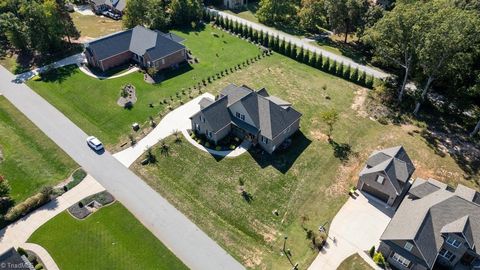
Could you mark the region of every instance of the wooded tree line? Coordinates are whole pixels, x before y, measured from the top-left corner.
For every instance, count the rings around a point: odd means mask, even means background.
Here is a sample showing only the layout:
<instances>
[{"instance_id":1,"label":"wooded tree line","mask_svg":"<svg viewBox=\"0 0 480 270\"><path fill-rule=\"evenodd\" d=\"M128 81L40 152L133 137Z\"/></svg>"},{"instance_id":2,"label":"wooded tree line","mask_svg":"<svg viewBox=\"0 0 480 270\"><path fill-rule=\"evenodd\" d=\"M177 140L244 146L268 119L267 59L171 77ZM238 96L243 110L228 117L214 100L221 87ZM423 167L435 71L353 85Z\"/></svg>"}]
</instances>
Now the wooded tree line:
<instances>
[{"instance_id":1,"label":"wooded tree line","mask_svg":"<svg viewBox=\"0 0 480 270\"><path fill-rule=\"evenodd\" d=\"M461 112L478 108L480 101L480 11L478 1L460 0L456 1L444 0L418 1L405 0L397 2L395 8L388 12L376 23L366 30L361 40L372 48L374 60L383 64L398 69L397 75L400 79L397 101L400 105L403 101L407 82L411 80L421 87L414 93L415 105L412 114L417 115L422 104L430 91L436 91L444 96ZM480 126L480 120L476 129L471 135L477 133Z\"/></svg>"},{"instance_id":2,"label":"wooded tree line","mask_svg":"<svg viewBox=\"0 0 480 270\"><path fill-rule=\"evenodd\" d=\"M182 26L197 22L202 18L203 12L203 2L199 0L129 0L126 7L125 14L123 18L123 23L126 28L131 28L137 25L143 25L152 29L165 30L172 26Z\"/></svg>"},{"instance_id":3,"label":"wooded tree line","mask_svg":"<svg viewBox=\"0 0 480 270\"><path fill-rule=\"evenodd\" d=\"M373 62L390 69L400 78L397 99L398 103L403 104L406 86L409 81L415 82L420 87L413 95L415 103L412 113L417 116L423 102L431 91L437 91L448 99L448 103L454 103L458 113L478 108L480 103L480 0L434 0L420 1L410 0L382 1L384 5L375 5L367 0L260 0L257 15L260 21L266 24L283 27L295 28L308 33L319 33L326 30L345 35L345 43L349 33L356 33L359 38L358 44L366 49L366 54L373 55ZM480 130L480 120L473 134Z\"/></svg>"},{"instance_id":4,"label":"wooded tree line","mask_svg":"<svg viewBox=\"0 0 480 270\"><path fill-rule=\"evenodd\" d=\"M259 21L268 25L279 25L292 28L299 28L304 31L311 33L320 33L325 29L344 34L344 40L346 43L349 34L357 32L362 32L365 28L374 24L377 20L383 16L384 9L377 5L370 5L368 0L261 0L257 14Z\"/></svg>"},{"instance_id":5,"label":"wooded tree line","mask_svg":"<svg viewBox=\"0 0 480 270\"><path fill-rule=\"evenodd\" d=\"M3 50L12 49L20 51L35 52L43 54L49 54L63 50L65 41L70 42L71 40L79 37L79 33L75 27L66 9L64 0L0 0L0 42Z\"/></svg>"}]
</instances>

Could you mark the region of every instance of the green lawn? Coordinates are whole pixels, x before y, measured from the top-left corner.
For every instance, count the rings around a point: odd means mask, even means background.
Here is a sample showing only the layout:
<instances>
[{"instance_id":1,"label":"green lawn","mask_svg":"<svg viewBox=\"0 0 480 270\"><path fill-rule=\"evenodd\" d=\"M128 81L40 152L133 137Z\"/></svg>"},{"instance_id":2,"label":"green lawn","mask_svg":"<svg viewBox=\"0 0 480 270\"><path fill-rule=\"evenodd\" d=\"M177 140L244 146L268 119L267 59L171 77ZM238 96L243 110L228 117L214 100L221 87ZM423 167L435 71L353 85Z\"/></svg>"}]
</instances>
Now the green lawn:
<instances>
[{"instance_id":1,"label":"green lawn","mask_svg":"<svg viewBox=\"0 0 480 270\"><path fill-rule=\"evenodd\" d=\"M364 259L357 254L354 254L341 263L337 270L373 270L373 268L367 263L366 263Z\"/></svg>"},{"instance_id":2,"label":"green lawn","mask_svg":"<svg viewBox=\"0 0 480 270\"><path fill-rule=\"evenodd\" d=\"M347 193L350 186L356 183L358 173L371 151L380 147L389 147L402 144L417 164L416 176L432 177L447 181L458 182L472 186L472 182L465 181L462 171L451 157L438 157L420 135L411 131L419 128L407 126L382 125L366 117L362 110L362 99L366 98L367 90L279 55L275 54L208 86L206 91L216 94L229 83L244 84L257 89L265 86L270 93L293 103L294 107L303 114L300 135L294 138L292 148L285 153L272 157L246 154L234 159L216 159L186 143L175 144L172 138L167 141L171 152L169 157L161 157L158 147L154 148L159 161L155 165L141 166L138 162L133 165L133 170L190 218L234 256L248 267L256 269L289 269L288 259L280 255L283 242L283 235L288 235L287 247L291 249L294 262L299 262L302 269L306 269L318 253L312 248L300 221L302 216L308 217L304 227L315 231L319 225L331 220L348 197ZM339 113L340 118L334 129L333 139L335 143L329 144L324 133L326 129L320 118L320 112L333 106ZM254 197L250 204L241 197L239 183L240 177L245 183L245 190ZM271 213L276 209L280 212L278 217Z\"/></svg>"},{"instance_id":3,"label":"green lawn","mask_svg":"<svg viewBox=\"0 0 480 270\"><path fill-rule=\"evenodd\" d=\"M62 69L58 78L47 82L43 81L29 81L28 85L61 111L87 133L96 135L108 145L119 143L120 137L125 137L131 130L131 124L135 122L143 123L148 120L148 116L154 116L164 109L163 104L159 105L160 101L171 96L175 97L175 93L196 85L199 81L240 63L259 54L259 50L256 46L208 26L202 31L188 31L182 32L174 31L174 33L185 38L185 44L199 60L198 64L193 64L191 68L175 76L171 74L172 77L156 85L151 85L144 82L142 74L136 73L112 80L97 80L84 74L76 68L68 67ZM127 83L132 83L136 88L138 100L132 110L126 110L116 104L120 91L121 86ZM149 108L149 103L154 103L154 108Z\"/></svg>"},{"instance_id":4,"label":"green lawn","mask_svg":"<svg viewBox=\"0 0 480 270\"><path fill-rule=\"evenodd\" d=\"M41 245L50 253L60 269L65 270L83 269L96 270L113 269L117 270L128 269L149 269L168 270L173 269L178 270L189 269L177 258L126 209L119 202L99 210L84 220L78 220L72 217L68 212L64 212L49 221L37 230L28 241Z\"/></svg>"},{"instance_id":5,"label":"green lawn","mask_svg":"<svg viewBox=\"0 0 480 270\"><path fill-rule=\"evenodd\" d=\"M0 148L4 156L4 160L0 162L0 175L2 175L9 181L11 188L11 197L17 202L21 201L37 192L45 185L53 185L62 181L77 167L76 163L57 146L40 130L32 123L4 97L0 95Z\"/></svg>"}]
</instances>

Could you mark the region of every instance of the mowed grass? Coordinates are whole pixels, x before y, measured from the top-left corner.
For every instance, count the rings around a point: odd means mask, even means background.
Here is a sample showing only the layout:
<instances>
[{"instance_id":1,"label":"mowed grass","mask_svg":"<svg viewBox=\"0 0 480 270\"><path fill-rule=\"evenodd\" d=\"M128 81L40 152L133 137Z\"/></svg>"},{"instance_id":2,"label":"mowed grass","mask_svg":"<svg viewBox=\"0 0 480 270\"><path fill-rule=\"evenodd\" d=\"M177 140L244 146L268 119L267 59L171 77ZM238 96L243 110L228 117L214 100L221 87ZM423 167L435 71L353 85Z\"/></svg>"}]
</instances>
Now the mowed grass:
<instances>
[{"instance_id":1,"label":"mowed grass","mask_svg":"<svg viewBox=\"0 0 480 270\"><path fill-rule=\"evenodd\" d=\"M0 162L0 175L4 176L8 181L11 187L10 195L15 202L21 201L39 191L43 186L50 185L55 185L63 180L77 167L76 163L40 130L8 101L5 97L0 96L0 148L4 156L4 160Z\"/></svg>"},{"instance_id":2,"label":"mowed grass","mask_svg":"<svg viewBox=\"0 0 480 270\"><path fill-rule=\"evenodd\" d=\"M461 170L452 158L438 156L425 144L425 140L416 133L408 134L416 127L404 126L385 126L367 118L357 106L367 96L367 90L279 55L275 54L208 86L207 91L215 95L229 83L244 84L256 89L266 87L269 93L291 102L295 108L303 114L300 134L293 139L292 147L287 152L278 154L273 157L245 154L236 158L218 159L188 144L184 139L182 144L173 143L173 138L166 140L171 149L168 157L161 156L158 146L154 148L158 161L155 165L141 166L137 161L133 166L133 170L197 224L222 246L246 266L253 269L291 269L288 261L281 253L284 235L288 235L287 248L291 249L293 262L299 262L301 270L307 268L319 252L311 248L311 241L306 238L306 229L316 230L320 225L330 221L347 199L348 187L355 184L360 170L371 151L378 148L404 145L417 167L416 176L434 177L444 181L459 182L473 186L463 178ZM329 144L324 133L326 129L320 118L320 113L327 108L335 108L341 116L334 129L333 138L336 144ZM241 195L240 180L244 181L244 188L253 198L249 204ZM347 148L351 148L349 156L345 157L340 150ZM278 209L279 217L271 213ZM301 217L306 217L303 226Z\"/></svg>"},{"instance_id":3,"label":"mowed grass","mask_svg":"<svg viewBox=\"0 0 480 270\"><path fill-rule=\"evenodd\" d=\"M55 80L46 81L29 81L28 85L62 112L87 133L95 135L108 145L117 144L122 136L126 137L131 130L131 125L136 122L142 123L148 120L148 116L156 116L166 105L160 103L164 98L175 97L176 93L193 86L205 79L255 56L260 53L259 48L245 41L207 26L203 31L188 31L182 32L174 31L174 33L186 39L184 43L199 60L199 62L181 71L157 85L146 84L143 79L143 74L135 73L116 79L106 80L100 80L87 76L74 67L67 67L60 70L63 75L59 75ZM117 101L120 95L121 86L130 83L135 86L138 99L131 111L117 105ZM150 103L154 104L153 108L149 107Z\"/></svg>"},{"instance_id":4,"label":"mowed grass","mask_svg":"<svg viewBox=\"0 0 480 270\"><path fill-rule=\"evenodd\" d=\"M116 21L102 16L90 15L82 15L77 12L70 13L70 15L75 26L83 39L96 38L116 32L121 31L123 28L121 20Z\"/></svg>"},{"instance_id":5,"label":"mowed grass","mask_svg":"<svg viewBox=\"0 0 480 270\"><path fill-rule=\"evenodd\" d=\"M343 261L337 269L338 270L373 270L373 268L361 257L357 254L354 254L349 257L344 261Z\"/></svg>"},{"instance_id":6,"label":"mowed grass","mask_svg":"<svg viewBox=\"0 0 480 270\"><path fill-rule=\"evenodd\" d=\"M61 270L81 270L86 269L93 270L116 269L114 270L141 269L176 270L189 269L173 254L125 208L118 202L105 207L83 220L74 219L68 212L63 212L40 227L27 241L38 244L47 249Z\"/></svg>"}]
</instances>

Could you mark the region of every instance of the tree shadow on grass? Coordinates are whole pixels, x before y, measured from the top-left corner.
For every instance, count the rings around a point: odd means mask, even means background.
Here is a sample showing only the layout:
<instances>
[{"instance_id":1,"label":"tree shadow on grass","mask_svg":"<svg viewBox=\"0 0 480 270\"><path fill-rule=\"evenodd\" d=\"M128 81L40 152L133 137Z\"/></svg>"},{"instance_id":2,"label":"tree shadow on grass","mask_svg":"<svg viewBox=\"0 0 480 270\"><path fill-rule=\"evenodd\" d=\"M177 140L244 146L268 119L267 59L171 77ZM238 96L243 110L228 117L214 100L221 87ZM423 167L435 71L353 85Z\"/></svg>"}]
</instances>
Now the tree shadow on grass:
<instances>
[{"instance_id":1,"label":"tree shadow on grass","mask_svg":"<svg viewBox=\"0 0 480 270\"><path fill-rule=\"evenodd\" d=\"M349 159L349 158L352 153L351 147L349 144L345 143L338 143L336 142L332 139L330 139L329 142L334 152L334 156L343 162L347 162Z\"/></svg>"},{"instance_id":2,"label":"tree shadow on grass","mask_svg":"<svg viewBox=\"0 0 480 270\"><path fill-rule=\"evenodd\" d=\"M61 83L71 76L79 71L76 65L70 65L68 66L67 66L55 69L48 70L41 74L41 77L42 81L46 82L50 82Z\"/></svg>"},{"instance_id":3,"label":"tree shadow on grass","mask_svg":"<svg viewBox=\"0 0 480 270\"><path fill-rule=\"evenodd\" d=\"M254 147L250 148L249 153L260 166L262 168L272 166L283 174L287 173L292 166L299 157L308 147L311 143L311 140L306 137L301 131L297 131L291 138L292 140L291 145L287 149L274 151L274 153L270 155L263 150L257 147L253 148Z\"/></svg>"}]
</instances>

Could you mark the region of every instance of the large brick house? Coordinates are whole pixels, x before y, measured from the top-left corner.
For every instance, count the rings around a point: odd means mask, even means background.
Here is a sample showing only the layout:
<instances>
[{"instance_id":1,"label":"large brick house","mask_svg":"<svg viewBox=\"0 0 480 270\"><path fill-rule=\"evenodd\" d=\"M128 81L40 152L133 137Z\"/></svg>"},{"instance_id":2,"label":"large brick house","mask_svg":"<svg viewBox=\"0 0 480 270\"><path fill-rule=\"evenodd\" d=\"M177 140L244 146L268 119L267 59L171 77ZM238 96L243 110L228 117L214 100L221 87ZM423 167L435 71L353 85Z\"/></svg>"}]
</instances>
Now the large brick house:
<instances>
[{"instance_id":1,"label":"large brick house","mask_svg":"<svg viewBox=\"0 0 480 270\"><path fill-rule=\"evenodd\" d=\"M396 212L380 239L381 243L379 249L391 266L398 270L414 269L412 270L445 269L463 270L468 269L480 269L480 253L477 248L480 244L480 194L474 190L459 184L455 190L445 184L433 179L426 180L417 178L413 183L407 195Z\"/></svg>"},{"instance_id":2,"label":"large brick house","mask_svg":"<svg viewBox=\"0 0 480 270\"><path fill-rule=\"evenodd\" d=\"M136 26L135 28L112 34L87 43L85 47L85 53L87 61L90 66L104 71L131 61L138 63L141 67L146 68L154 67L159 70L174 66L186 60L187 55L185 46L180 43L181 39L173 35L151 30L141 26Z\"/></svg>"},{"instance_id":3,"label":"large brick house","mask_svg":"<svg viewBox=\"0 0 480 270\"><path fill-rule=\"evenodd\" d=\"M222 90L219 96L214 100L203 98L200 102L201 110L191 117L192 130L198 133L206 136L206 138L216 144L217 143L231 133L240 138L244 138L252 142L253 145L258 145L268 153L272 153L287 139L299 129L301 114L292 107L290 103L274 96L270 96L265 88L255 91L246 86L238 86L231 84Z\"/></svg>"}]
</instances>

